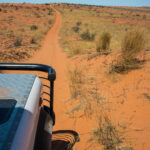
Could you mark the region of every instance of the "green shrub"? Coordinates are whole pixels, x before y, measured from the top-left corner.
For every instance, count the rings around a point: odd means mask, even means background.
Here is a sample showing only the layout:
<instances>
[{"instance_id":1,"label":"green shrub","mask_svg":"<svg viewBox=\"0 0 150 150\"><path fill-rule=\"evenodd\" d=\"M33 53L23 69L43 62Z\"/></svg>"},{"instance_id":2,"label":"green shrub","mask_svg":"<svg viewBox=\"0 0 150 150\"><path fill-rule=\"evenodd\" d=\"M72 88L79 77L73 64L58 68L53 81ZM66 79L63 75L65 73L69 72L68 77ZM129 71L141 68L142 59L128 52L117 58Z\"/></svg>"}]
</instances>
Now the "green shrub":
<instances>
[{"instance_id":1,"label":"green shrub","mask_svg":"<svg viewBox=\"0 0 150 150\"><path fill-rule=\"evenodd\" d=\"M88 29L80 35L80 38L81 36L82 40L86 40L91 41L95 40L95 33L90 33Z\"/></svg>"},{"instance_id":2,"label":"green shrub","mask_svg":"<svg viewBox=\"0 0 150 150\"><path fill-rule=\"evenodd\" d=\"M103 32L98 42L97 43L96 51L99 52L102 50L108 50L110 46L111 37L110 33L107 32Z\"/></svg>"},{"instance_id":3,"label":"green shrub","mask_svg":"<svg viewBox=\"0 0 150 150\"><path fill-rule=\"evenodd\" d=\"M72 30L75 32L79 32L80 28L77 26L73 27L72 26Z\"/></svg>"},{"instance_id":4,"label":"green shrub","mask_svg":"<svg viewBox=\"0 0 150 150\"><path fill-rule=\"evenodd\" d=\"M38 26L34 25L33 25L29 28L32 30L37 30L38 28Z\"/></svg>"}]
</instances>

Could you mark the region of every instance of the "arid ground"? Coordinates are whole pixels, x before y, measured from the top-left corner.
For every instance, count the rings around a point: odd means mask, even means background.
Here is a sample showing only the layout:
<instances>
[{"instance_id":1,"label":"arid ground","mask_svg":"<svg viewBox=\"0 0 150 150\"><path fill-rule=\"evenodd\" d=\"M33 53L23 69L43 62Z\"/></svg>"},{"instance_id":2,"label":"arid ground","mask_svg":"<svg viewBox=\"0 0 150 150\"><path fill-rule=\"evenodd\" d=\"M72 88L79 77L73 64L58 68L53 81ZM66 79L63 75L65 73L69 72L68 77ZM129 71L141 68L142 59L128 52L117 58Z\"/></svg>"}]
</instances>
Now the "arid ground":
<instances>
[{"instance_id":1,"label":"arid ground","mask_svg":"<svg viewBox=\"0 0 150 150\"><path fill-rule=\"evenodd\" d=\"M149 41L150 37L150 8L101 7L76 5L58 4L48 5L50 4L40 5L18 4L0 4L0 62L16 62L39 63L50 65L56 70L57 76L55 84L54 107L56 115L56 124L53 129L53 140L52 142L54 150L65 150L69 149L80 150L131 150L150 150L150 123L149 119L150 113L150 90L149 86L150 82L150 45ZM141 63L129 70L120 73L116 72L110 72L110 69L115 61L121 56L121 42L126 33L134 28L142 30L145 34L147 43L142 54L137 57ZM108 54L96 52L96 44L103 31L111 33L111 42ZM81 33L88 31L95 36L89 40L82 39Z\"/></svg>"}]
</instances>

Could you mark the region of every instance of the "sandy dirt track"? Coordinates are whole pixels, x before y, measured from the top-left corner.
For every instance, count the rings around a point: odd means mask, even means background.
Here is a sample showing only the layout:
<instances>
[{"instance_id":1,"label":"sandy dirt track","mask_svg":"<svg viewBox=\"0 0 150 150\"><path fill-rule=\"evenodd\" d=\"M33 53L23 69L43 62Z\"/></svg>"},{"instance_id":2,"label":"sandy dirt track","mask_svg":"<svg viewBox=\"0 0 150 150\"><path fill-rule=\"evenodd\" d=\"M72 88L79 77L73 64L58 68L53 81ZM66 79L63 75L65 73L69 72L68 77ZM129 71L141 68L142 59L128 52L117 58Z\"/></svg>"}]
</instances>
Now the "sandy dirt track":
<instances>
[{"instance_id":1,"label":"sandy dirt track","mask_svg":"<svg viewBox=\"0 0 150 150\"><path fill-rule=\"evenodd\" d=\"M54 109L56 116L56 123L53 130L58 132L54 133L54 137L53 144L55 147L52 148L55 150L66 149L68 142L65 142L64 139L67 134L71 135L73 139L76 134L75 132L72 132L72 128L73 120L69 118L67 114L66 113L65 102L67 99L69 95L69 91L67 77L67 59L65 54L60 47L58 42L59 38L59 32L61 24L61 17L60 13L56 10L56 19L54 24L52 28L50 29L43 42L43 45L39 51L30 59L25 62L28 63L39 63L48 65L52 66L55 69L56 73L56 78L54 92ZM57 138L55 138L55 133L57 136ZM55 141L57 140L58 137L59 141ZM59 138L59 136L63 137Z\"/></svg>"}]
</instances>

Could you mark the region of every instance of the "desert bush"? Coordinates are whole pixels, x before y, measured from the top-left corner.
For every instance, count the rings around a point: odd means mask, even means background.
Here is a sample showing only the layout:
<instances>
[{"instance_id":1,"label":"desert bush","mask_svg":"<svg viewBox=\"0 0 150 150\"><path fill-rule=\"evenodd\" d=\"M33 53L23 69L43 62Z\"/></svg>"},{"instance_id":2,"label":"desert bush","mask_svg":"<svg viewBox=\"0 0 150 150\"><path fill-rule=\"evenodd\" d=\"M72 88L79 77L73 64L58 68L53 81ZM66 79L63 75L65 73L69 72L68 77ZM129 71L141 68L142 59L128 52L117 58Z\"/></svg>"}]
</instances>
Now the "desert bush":
<instances>
[{"instance_id":1,"label":"desert bush","mask_svg":"<svg viewBox=\"0 0 150 150\"><path fill-rule=\"evenodd\" d=\"M37 30L38 28L38 26L34 25L33 25L29 28L32 30Z\"/></svg>"},{"instance_id":2,"label":"desert bush","mask_svg":"<svg viewBox=\"0 0 150 150\"><path fill-rule=\"evenodd\" d=\"M88 23L83 24L87 27L88 25Z\"/></svg>"},{"instance_id":3,"label":"desert bush","mask_svg":"<svg viewBox=\"0 0 150 150\"><path fill-rule=\"evenodd\" d=\"M12 53L13 55L12 59L15 60L19 60L17 61L27 58L31 57L30 56L27 52L23 51L24 52L17 52L15 51Z\"/></svg>"},{"instance_id":4,"label":"desert bush","mask_svg":"<svg viewBox=\"0 0 150 150\"><path fill-rule=\"evenodd\" d=\"M48 20L48 23L51 24L53 23L53 20L49 19L51 20Z\"/></svg>"},{"instance_id":5,"label":"desert bush","mask_svg":"<svg viewBox=\"0 0 150 150\"><path fill-rule=\"evenodd\" d=\"M79 26L83 23L80 21L79 21L75 24L78 26Z\"/></svg>"},{"instance_id":6,"label":"desert bush","mask_svg":"<svg viewBox=\"0 0 150 150\"><path fill-rule=\"evenodd\" d=\"M14 46L21 46L22 44L22 38L17 37L14 42Z\"/></svg>"},{"instance_id":7,"label":"desert bush","mask_svg":"<svg viewBox=\"0 0 150 150\"><path fill-rule=\"evenodd\" d=\"M37 13L35 11L34 15L38 18L42 17Z\"/></svg>"},{"instance_id":8,"label":"desert bush","mask_svg":"<svg viewBox=\"0 0 150 150\"><path fill-rule=\"evenodd\" d=\"M139 61L138 59L133 59L129 61L126 61L121 58L115 61L112 61L114 62L110 65L110 69L109 73L114 73L112 72L120 73L124 73L130 71L128 70L139 69L141 67L140 64L143 64L143 61Z\"/></svg>"},{"instance_id":9,"label":"desert bush","mask_svg":"<svg viewBox=\"0 0 150 150\"><path fill-rule=\"evenodd\" d=\"M53 15L53 13L54 12L50 11L49 10L48 15Z\"/></svg>"},{"instance_id":10,"label":"desert bush","mask_svg":"<svg viewBox=\"0 0 150 150\"><path fill-rule=\"evenodd\" d=\"M126 61L130 61L136 58L138 54L139 55L142 51L144 51L145 46L146 42L145 39L144 32L136 30L134 31L127 32L122 42L122 58Z\"/></svg>"},{"instance_id":11,"label":"desert bush","mask_svg":"<svg viewBox=\"0 0 150 150\"><path fill-rule=\"evenodd\" d=\"M103 32L101 36L100 37L99 41L97 42L96 51L99 52L103 50L108 50L110 46L111 37L110 33L107 32Z\"/></svg>"},{"instance_id":12,"label":"desert bush","mask_svg":"<svg viewBox=\"0 0 150 150\"><path fill-rule=\"evenodd\" d=\"M5 50L4 52L3 50L0 54L0 61L3 62L10 62L8 63L12 62L10 63L17 61L19 61L23 59L28 58L30 57L29 53L25 51L19 51L15 49L16 50L12 49L9 49L6 54Z\"/></svg>"},{"instance_id":13,"label":"desert bush","mask_svg":"<svg viewBox=\"0 0 150 150\"><path fill-rule=\"evenodd\" d=\"M32 44L36 44L36 42L35 38L31 38L30 43Z\"/></svg>"},{"instance_id":14,"label":"desert bush","mask_svg":"<svg viewBox=\"0 0 150 150\"><path fill-rule=\"evenodd\" d=\"M18 10L19 9L16 5L15 9Z\"/></svg>"},{"instance_id":15,"label":"desert bush","mask_svg":"<svg viewBox=\"0 0 150 150\"><path fill-rule=\"evenodd\" d=\"M73 28L72 26L72 30L75 32L79 32L80 28L78 26L74 26Z\"/></svg>"},{"instance_id":16,"label":"desert bush","mask_svg":"<svg viewBox=\"0 0 150 150\"><path fill-rule=\"evenodd\" d=\"M4 13L7 13L7 10L3 10Z\"/></svg>"},{"instance_id":17,"label":"desert bush","mask_svg":"<svg viewBox=\"0 0 150 150\"><path fill-rule=\"evenodd\" d=\"M146 15L143 15L143 19L146 20L147 16L146 18Z\"/></svg>"},{"instance_id":18,"label":"desert bush","mask_svg":"<svg viewBox=\"0 0 150 150\"><path fill-rule=\"evenodd\" d=\"M95 33L90 33L88 29L86 31L81 34L80 33L80 38L81 36L82 40L86 40L91 41L95 40Z\"/></svg>"}]
</instances>

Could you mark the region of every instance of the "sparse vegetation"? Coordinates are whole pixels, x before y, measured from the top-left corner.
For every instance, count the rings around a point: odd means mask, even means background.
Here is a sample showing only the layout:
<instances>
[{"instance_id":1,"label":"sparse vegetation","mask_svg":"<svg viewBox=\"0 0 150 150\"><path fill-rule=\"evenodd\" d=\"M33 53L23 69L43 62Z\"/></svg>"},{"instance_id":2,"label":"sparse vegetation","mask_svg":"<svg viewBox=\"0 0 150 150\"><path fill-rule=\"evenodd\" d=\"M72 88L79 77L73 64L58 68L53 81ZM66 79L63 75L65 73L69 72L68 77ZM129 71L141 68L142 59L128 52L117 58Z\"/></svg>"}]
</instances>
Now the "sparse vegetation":
<instances>
[{"instance_id":1,"label":"sparse vegetation","mask_svg":"<svg viewBox=\"0 0 150 150\"><path fill-rule=\"evenodd\" d=\"M75 100L75 102L78 102L77 105L75 103L72 109L68 112L67 112L71 117L75 115L77 111L82 111L83 115L82 113L81 116L84 115L90 117L92 113L91 104L91 103L88 98L87 100L88 95L85 95L89 93L86 92L85 81L85 77L83 73L82 69L76 66L73 70L69 70L70 86L71 99Z\"/></svg>"},{"instance_id":2,"label":"sparse vegetation","mask_svg":"<svg viewBox=\"0 0 150 150\"><path fill-rule=\"evenodd\" d=\"M89 118L90 117L95 114L97 108L96 107L100 105L102 108L105 97L100 96L100 95L97 87L95 85L93 88L93 85L87 75L86 73L85 75L83 69L78 66L75 66L75 69L69 70L70 88L71 98L70 102L74 104L70 111L68 113L71 117L76 115L77 112L81 112L81 116L80 116ZM95 82L94 84L96 84Z\"/></svg>"},{"instance_id":3,"label":"sparse vegetation","mask_svg":"<svg viewBox=\"0 0 150 150\"><path fill-rule=\"evenodd\" d=\"M117 126L114 126L108 116L108 115L102 113L100 114L97 130L96 128L94 132L93 131L94 138L98 143L104 146L104 150L117 150L117 148L122 142L123 144L124 139L123 135L122 135L116 127Z\"/></svg>"},{"instance_id":4,"label":"sparse vegetation","mask_svg":"<svg viewBox=\"0 0 150 150\"><path fill-rule=\"evenodd\" d=\"M131 141L124 141L124 135L121 131L127 129L128 132L125 135L130 136L129 130L133 130L127 124L131 123L131 124L136 122L135 118L131 119L133 117L128 115L128 119L125 119L127 106L133 103L134 112L136 117L135 103L138 97L142 98L139 93L141 93L141 89L148 93L148 90L144 88L146 84L144 80L142 80L147 69L146 78L148 77L148 72L147 67L137 70L125 75L121 74L114 74L107 76L105 72L112 61L111 69L115 72L121 73L133 69L138 68L143 64L141 57L143 50L133 55L131 59L124 55L127 51L125 52L123 47L122 40L125 34L137 28L145 31L149 41L150 37L149 14L144 12L150 9L146 8L106 7L92 6L59 4L55 8L59 10L63 18L62 28L60 34L60 43L65 52L73 54L83 54L69 58L73 64L80 64L84 67L78 71L84 72L82 74L84 81L80 84L70 82L71 86L70 85L71 96L68 108L67 114L74 118L77 123L76 129L80 125L81 117L87 117L92 116L91 119L82 122L90 126L100 119L97 127L93 133L94 135L94 143L96 143L96 147L93 147L93 142L91 149L118 150L133 150L132 146L138 148L134 144L140 145L140 149L146 149L145 144L142 148L142 139L138 134L139 141L133 142L137 138L133 132L131 137L127 137L127 140L132 140L132 144L127 144ZM112 120L107 116L101 116L98 120L94 114L97 108L101 109L97 103L102 100L101 94L106 97L103 101L103 110L107 112L110 116L111 113ZM91 74L98 79L98 89L95 85L95 81L93 81L93 85L90 84L89 77ZM80 134L86 134L91 133L91 127L87 129ZM107 56L101 56L102 54L109 53L111 49L111 54ZM92 33L95 33L94 40L91 40ZM134 48L127 41L129 48L124 49ZM148 54L146 59L149 59L149 51L144 52ZM147 60L145 67L149 63ZM131 82L130 81L130 76L132 73ZM142 88L141 85L141 79L143 83ZM72 68L72 74L75 68ZM88 143L85 149L88 149ZM97 148L98 143L101 145ZM144 70L144 74L140 73ZM75 77L73 81L77 81ZM133 79L135 74L136 74L135 79ZM121 119L117 124L118 119ZM120 125L125 124L125 127ZM79 121L78 123L78 117L80 117ZM130 145L129 147L125 145ZM144 97L148 97L144 95ZM82 135L86 137L88 136Z\"/></svg>"},{"instance_id":5,"label":"sparse vegetation","mask_svg":"<svg viewBox=\"0 0 150 150\"><path fill-rule=\"evenodd\" d=\"M78 26L79 26L83 23L80 21L79 21L75 24Z\"/></svg>"},{"instance_id":6,"label":"sparse vegetation","mask_svg":"<svg viewBox=\"0 0 150 150\"><path fill-rule=\"evenodd\" d=\"M95 40L95 33L89 33L91 32L87 29L86 31L80 34L80 36L82 39L83 40L91 41Z\"/></svg>"},{"instance_id":7,"label":"sparse vegetation","mask_svg":"<svg viewBox=\"0 0 150 150\"><path fill-rule=\"evenodd\" d=\"M21 60L21 59L25 59L30 57L29 53L27 52L25 52L17 50L11 49L13 50L8 50L7 53L4 51L3 50L0 54L0 59L1 57L0 62L3 62L4 59L6 64L6 62L9 63L10 63Z\"/></svg>"},{"instance_id":8,"label":"sparse vegetation","mask_svg":"<svg viewBox=\"0 0 150 150\"><path fill-rule=\"evenodd\" d=\"M1 52L0 57L0 61L3 62L15 62L28 58L32 55L33 55L35 51L39 49L43 38L44 36L52 25L53 24L53 20L55 20L55 15L48 15L49 10L50 12L50 7L45 5L41 5L39 4L38 6L34 4L23 4L25 5L19 4L0 4L0 22L1 20L0 29L0 50ZM43 13L42 9L46 9ZM53 14L55 13L54 11Z\"/></svg>"},{"instance_id":9,"label":"sparse vegetation","mask_svg":"<svg viewBox=\"0 0 150 150\"><path fill-rule=\"evenodd\" d=\"M79 32L80 28L78 26L74 26L73 28L72 26L72 30L75 32Z\"/></svg>"},{"instance_id":10,"label":"sparse vegetation","mask_svg":"<svg viewBox=\"0 0 150 150\"><path fill-rule=\"evenodd\" d=\"M37 25L33 25L29 28L32 30L37 30L38 28L38 26Z\"/></svg>"},{"instance_id":11,"label":"sparse vegetation","mask_svg":"<svg viewBox=\"0 0 150 150\"><path fill-rule=\"evenodd\" d=\"M36 42L35 38L31 38L30 44L31 43L32 44L36 44Z\"/></svg>"},{"instance_id":12,"label":"sparse vegetation","mask_svg":"<svg viewBox=\"0 0 150 150\"><path fill-rule=\"evenodd\" d=\"M48 22L50 25L53 24L53 20L49 20Z\"/></svg>"},{"instance_id":13,"label":"sparse vegetation","mask_svg":"<svg viewBox=\"0 0 150 150\"><path fill-rule=\"evenodd\" d=\"M120 60L115 60L111 65L110 69L110 73L116 72L117 73L124 73L134 69L139 69L141 67L140 64L144 64L136 59L128 61L124 61L123 59L118 59Z\"/></svg>"},{"instance_id":14,"label":"sparse vegetation","mask_svg":"<svg viewBox=\"0 0 150 150\"><path fill-rule=\"evenodd\" d=\"M16 38L14 42L14 46L21 46L22 44L22 39L23 38L20 37Z\"/></svg>"},{"instance_id":15,"label":"sparse vegetation","mask_svg":"<svg viewBox=\"0 0 150 150\"><path fill-rule=\"evenodd\" d=\"M40 16L39 13L35 13L34 15L38 18L42 17Z\"/></svg>"},{"instance_id":16,"label":"sparse vegetation","mask_svg":"<svg viewBox=\"0 0 150 150\"><path fill-rule=\"evenodd\" d=\"M96 50L97 52L109 50L110 46L111 37L110 33L106 32L105 33L104 31L100 37L99 42L98 40Z\"/></svg>"},{"instance_id":17,"label":"sparse vegetation","mask_svg":"<svg viewBox=\"0 0 150 150\"><path fill-rule=\"evenodd\" d=\"M146 20L147 16L146 18L146 15L143 15L143 19Z\"/></svg>"},{"instance_id":18,"label":"sparse vegetation","mask_svg":"<svg viewBox=\"0 0 150 150\"><path fill-rule=\"evenodd\" d=\"M71 54L74 55L80 54L84 52L83 51L81 47L77 46L76 47L72 47L72 49Z\"/></svg>"},{"instance_id":19,"label":"sparse vegetation","mask_svg":"<svg viewBox=\"0 0 150 150\"><path fill-rule=\"evenodd\" d=\"M81 89L85 79L84 80L84 75L82 70L76 66L75 69L71 70L69 70L70 87L71 97L72 98L76 99L81 93Z\"/></svg>"},{"instance_id":20,"label":"sparse vegetation","mask_svg":"<svg viewBox=\"0 0 150 150\"><path fill-rule=\"evenodd\" d=\"M50 11L49 10L48 15L53 15L53 13L54 12Z\"/></svg>"},{"instance_id":21,"label":"sparse vegetation","mask_svg":"<svg viewBox=\"0 0 150 150\"><path fill-rule=\"evenodd\" d=\"M61 31L60 32L61 40L60 38L60 43L62 47L63 47L65 52L70 53L69 50L72 50L72 45L79 45L83 48L84 52L84 54L96 52L95 51L99 42L95 45L95 41L99 41L101 37L98 37L104 33L102 32L107 32L112 36L110 44L110 46L112 54L117 52L120 51L122 38L123 38L126 31L130 31L134 29L136 25L137 26L142 29L145 29L148 36L148 40L150 37L150 30L146 29L148 28L148 21L149 15L145 13L140 13L140 10L137 10L137 11L131 8L110 8L99 6L98 7L94 6L93 5L89 12L89 10L88 6L79 6L68 4L70 5L60 4L62 5L57 5L55 6L60 12L63 18L63 22ZM77 28L77 30L79 34L75 34L72 32L76 32L71 28L73 27L80 27L79 32ZM147 16L146 20L142 19L144 14ZM93 36L94 40L92 40L91 36L90 36L89 35L96 34L97 35ZM137 13L141 15L139 17L135 16ZM72 13L69 9L73 9ZM138 20L138 24L134 23ZM148 45L149 48L150 44L150 43ZM88 33L87 30L88 29L89 32ZM64 41L68 41L67 43Z\"/></svg>"}]
</instances>

